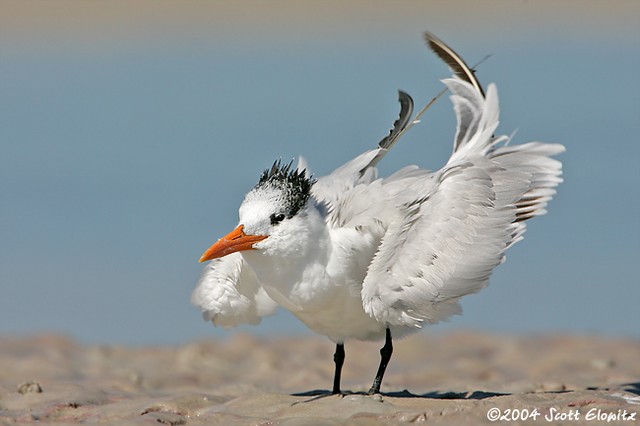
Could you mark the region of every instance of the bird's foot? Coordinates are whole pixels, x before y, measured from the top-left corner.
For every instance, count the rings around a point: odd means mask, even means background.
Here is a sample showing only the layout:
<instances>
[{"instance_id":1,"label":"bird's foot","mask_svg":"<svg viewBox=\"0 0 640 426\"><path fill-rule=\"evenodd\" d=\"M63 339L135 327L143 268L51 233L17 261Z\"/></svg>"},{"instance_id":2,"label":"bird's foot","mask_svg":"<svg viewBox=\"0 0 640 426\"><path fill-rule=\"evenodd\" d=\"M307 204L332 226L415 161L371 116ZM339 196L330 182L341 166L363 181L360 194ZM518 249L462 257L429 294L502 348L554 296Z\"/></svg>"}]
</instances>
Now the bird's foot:
<instances>
[{"instance_id":1,"label":"bird's foot","mask_svg":"<svg viewBox=\"0 0 640 426\"><path fill-rule=\"evenodd\" d=\"M371 388L368 392L369 395L376 395L380 394L380 388L378 387L371 387Z\"/></svg>"}]
</instances>

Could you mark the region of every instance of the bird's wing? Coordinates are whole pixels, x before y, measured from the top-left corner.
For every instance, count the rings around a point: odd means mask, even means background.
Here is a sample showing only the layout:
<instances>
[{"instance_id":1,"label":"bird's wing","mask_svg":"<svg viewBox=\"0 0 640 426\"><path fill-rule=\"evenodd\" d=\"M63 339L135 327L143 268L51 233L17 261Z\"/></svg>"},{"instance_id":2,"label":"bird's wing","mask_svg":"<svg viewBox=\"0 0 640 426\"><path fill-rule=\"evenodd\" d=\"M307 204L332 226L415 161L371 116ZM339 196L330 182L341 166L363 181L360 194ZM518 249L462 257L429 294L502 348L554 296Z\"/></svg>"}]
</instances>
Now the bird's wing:
<instances>
[{"instance_id":1,"label":"bird's wing","mask_svg":"<svg viewBox=\"0 0 640 426\"><path fill-rule=\"evenodd\" d=\"M379 142L376 149L365 152L337 169L329 175L318 179L313 189L315 198L328 207L328 221L334 228L342 226L359 213L362 202L358 203L352 200L358 197L367 202L366 191L358 185L372 183L377 177L376 165L386 154L404 132L419 121L419 119L445 91L445 89L426 105L412 121L413 99L405 92L399 90L400 113L388 135ZM471 84L475 89L475 96L456 103L457 113L463 118L459 120L454 145L454 152L461 148L475 130L478 124L473 118L472 113L484 99L484 92L472 69L464 61L457 53L432 33L425 32L424 37L427 44L449 67L458 78ZM389 181L402 177L408 173L416 173L417 166L411 166L395 174ZM305 168L307 164L302 161L298 168Z\"/></svg>"},{"instance_id":2,"label":"bird's wing","mask_svg":"<svg viewBox=\"0 0 640 426\"><path fill-rule=\"evenodd\" d=\"M455 103L456 112L459 118L456 134L454 141L454 152L458 151L462 146L477 129L478 122L473 118L480 119L474 112L480 109L480 104L485 99L485 94L482 86L475 75L475 70L467 65L460 55L432 33L425 31L424 36L426 42L429 47L439 58L445 62L456 77L468 83L474 87L475 92L466 98Z\"/></svg>"},{"instance_id":3,"label":"bird's wing","mask_svg":"<svg viewBox=\"0 0 640 426\"><path fill-rule=\"evenodd\" d=\"M387 325L407 325L420 327L422 322L435 323L461 311L457 299L484 288L493 269L503 261L505 249L521 239L525 229L524 220L544 213L544 207L555 192L554 188L561 180L561 164L549 157L564 151L563 146L554 144L532 143L516 146L498 146L506 137L494 137L498 122L499 111L497 93L494 84L488 87L486 98L470 83L455 78L444 81L451 92L459 129L465 129L458 147L444 168L427 178L418 176L396 186L396 204L388 207L399 213L388 226L369 268L362 289L363 307L368 314Z\"/></svg>"},{"instance_id":4,"label":"bird's wing","mask_svg":"<svg viewBox=\"0 0 640 426\"><path fill-rule=\"evenodd\" d=\"M244 260L240 253L233 253L222 258L212 260L205 268L191 298L191 303L201 309L204 319L212 322L215 326L234 327L240 324L258 324L263 316L271 315L278 305L265 292L251 268Z\"/></svg>"},{"instance_id":5,"label":"bird's wing","mask_svg":"<svg viewBox=\"0 0 640 426\"><path fill-rule=\"evenodd\" d=\"M346 191L350 190L359 184L373 182L377 177L377 170L375 166L396 142L409 123L413 112L413 100L406 92L398 91L398 99L401 107L399 116L395 121L388 135L380 140L377 148L365 152L344 164L328 175L318 178L312 189L313 196L321 203L326 205L330 211L335 210L335 206ZM306 163L302 160L298 168L306 168Z\"/></svg>"}]
</instances>

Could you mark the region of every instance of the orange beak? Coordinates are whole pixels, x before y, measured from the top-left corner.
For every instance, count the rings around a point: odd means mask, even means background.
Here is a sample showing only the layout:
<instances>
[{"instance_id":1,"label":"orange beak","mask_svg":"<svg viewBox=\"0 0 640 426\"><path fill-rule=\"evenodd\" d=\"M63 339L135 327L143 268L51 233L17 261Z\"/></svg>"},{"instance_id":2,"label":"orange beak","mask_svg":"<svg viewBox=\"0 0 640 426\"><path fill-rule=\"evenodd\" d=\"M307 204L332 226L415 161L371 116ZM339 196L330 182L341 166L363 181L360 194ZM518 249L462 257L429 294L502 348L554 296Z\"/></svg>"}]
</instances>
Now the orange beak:
<instances>
[{"instance_id":1,"label":"orange beak","mask_svg":"<svg viewBox=\"0 0 640 426\"><path fill-rule=\"evenodd\" d=\"M235 252L254 249L252 245L267 238L267 236L251 235L244 234L243 225L239 225L238 227L228 234L220 239L204 252L199 261L200 262L222 257Z\"/></svg>"}]
</instances>

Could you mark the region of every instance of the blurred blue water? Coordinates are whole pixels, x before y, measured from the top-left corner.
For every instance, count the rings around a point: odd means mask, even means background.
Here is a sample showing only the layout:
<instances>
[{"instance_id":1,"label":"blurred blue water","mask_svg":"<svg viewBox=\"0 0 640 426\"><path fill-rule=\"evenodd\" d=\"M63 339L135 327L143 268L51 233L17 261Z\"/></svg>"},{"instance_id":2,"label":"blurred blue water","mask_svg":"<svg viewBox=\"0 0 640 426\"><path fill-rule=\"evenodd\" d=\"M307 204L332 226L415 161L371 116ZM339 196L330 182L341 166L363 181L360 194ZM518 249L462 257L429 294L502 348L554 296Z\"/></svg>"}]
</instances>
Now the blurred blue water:
<instances>
[{"instance_id":1,"label":"blurred blue water","mask_svg":"<svg viewBox=\"0 0 640 426\"><path fill-rule=\"evenodd\" d=\"M376 143L387 131L397 114L396 89L409 91L420 107L442 88L438 80L449 76L446 67L424 48L418 35L414 41L393 40L382 46L361 42L342 45L289 46L200 43L117 50L4 51L0 63L0 334L14 335L50 331L66 333L87 342L149 343L179 343L206 336L228 335L203 322L188 300L202 267L196 261L202 251L236 224L238 204L264 168L275 159L305 155L314 173L321 176ZM565 181L549 208L550 215L531 221L525 240L509 252L507 262L497 269L488 288L463 300L465 314L433 329L472 328L497 332L577 332L640 337L638 326L640 227L637 223L640 143L640 85L636 75L640 65L640 46L635 42L547 41L525 44L476 38L454 45L471 63L492 52L493 57L481 65L478 75L484 83L497 82L502 103L501 132L516 132L515 142L538 140L565 143ZM455 123L449 101L444 97L380 164L383 175L411 162L433 169L442 165L450 152ZM257 327L242 329L259 334L308 333L292 316L282 312Z\"/></svg>"}]
</instances>

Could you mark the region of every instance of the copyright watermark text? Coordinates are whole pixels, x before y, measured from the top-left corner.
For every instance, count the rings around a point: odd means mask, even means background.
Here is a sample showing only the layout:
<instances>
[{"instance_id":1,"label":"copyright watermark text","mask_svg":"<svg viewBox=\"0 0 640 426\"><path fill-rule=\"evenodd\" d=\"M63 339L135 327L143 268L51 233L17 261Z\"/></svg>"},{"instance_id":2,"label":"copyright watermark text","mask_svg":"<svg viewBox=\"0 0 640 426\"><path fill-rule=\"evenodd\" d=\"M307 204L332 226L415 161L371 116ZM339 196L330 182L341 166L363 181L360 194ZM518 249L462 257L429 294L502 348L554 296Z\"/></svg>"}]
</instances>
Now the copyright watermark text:
<instances>
[{"instance_id":1,"label":"copyright watermark text","mask_svg":"<svg viewBox=\"0 0 640 426\"><path fill-rule=\"evenodd\" d=\"M493 422L498 421L506 422L515 421L537 420L549 422L568 421L588 421L609 422L632 421L637 420L637 413L623 409L619 409L616 411L610 411L599 408L592 408L587 411L576 409L570 409L562 410L554 407L550 408L548 412L542 412L536 408L529 409L525 408L519 409L502 409L495 407L488 409L486 416L488 420Z\"/></svg>"}]
</instances>

